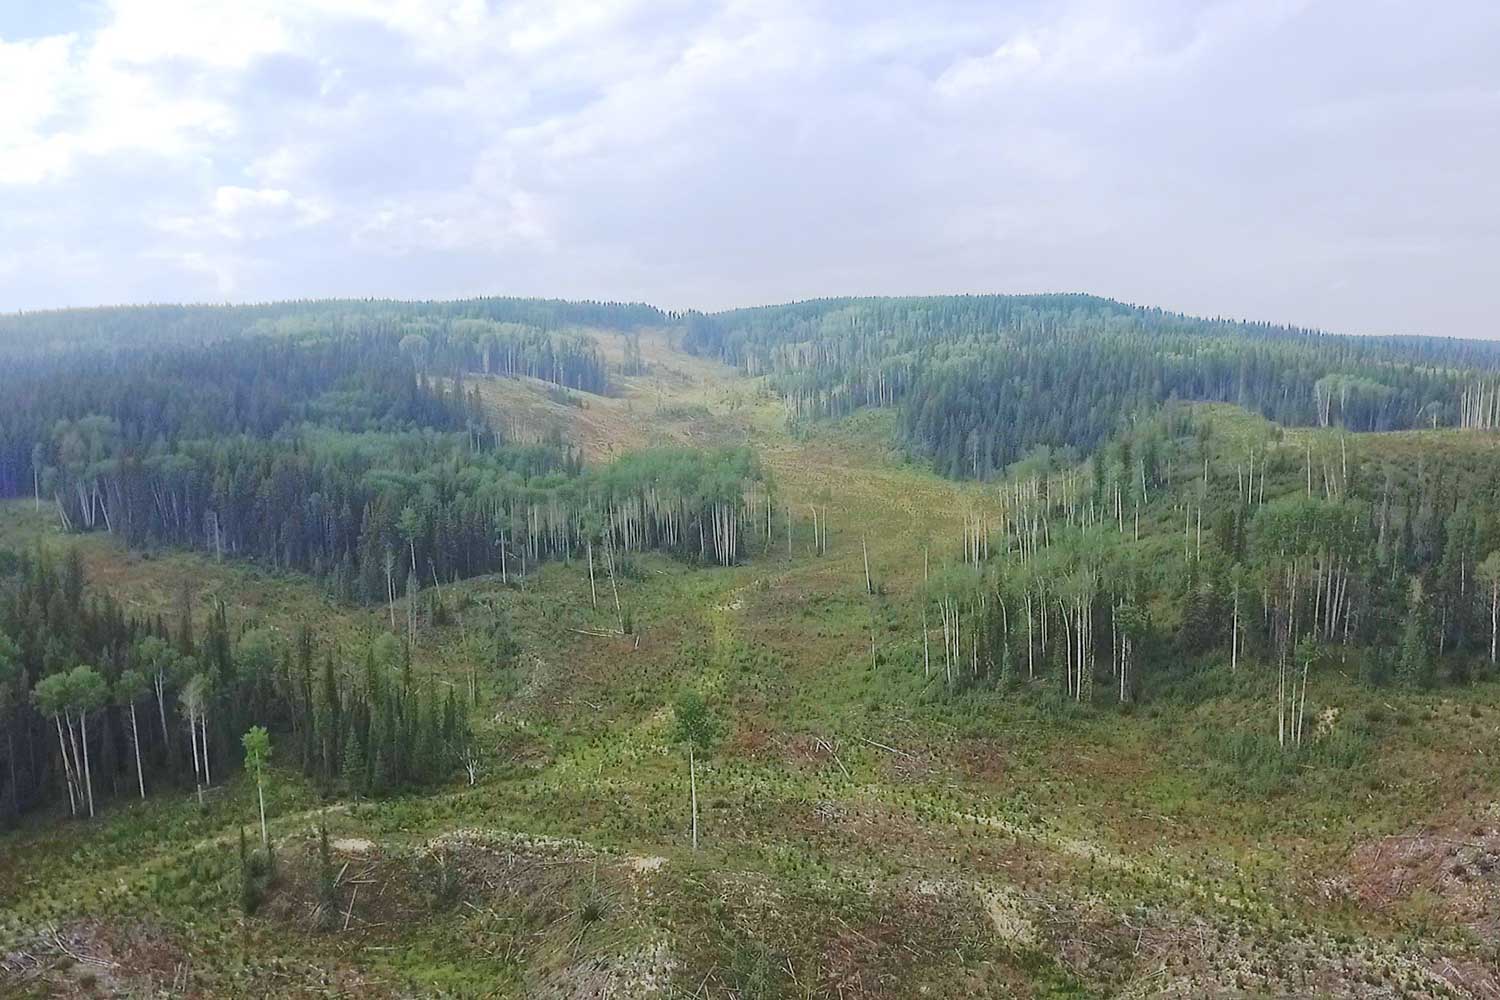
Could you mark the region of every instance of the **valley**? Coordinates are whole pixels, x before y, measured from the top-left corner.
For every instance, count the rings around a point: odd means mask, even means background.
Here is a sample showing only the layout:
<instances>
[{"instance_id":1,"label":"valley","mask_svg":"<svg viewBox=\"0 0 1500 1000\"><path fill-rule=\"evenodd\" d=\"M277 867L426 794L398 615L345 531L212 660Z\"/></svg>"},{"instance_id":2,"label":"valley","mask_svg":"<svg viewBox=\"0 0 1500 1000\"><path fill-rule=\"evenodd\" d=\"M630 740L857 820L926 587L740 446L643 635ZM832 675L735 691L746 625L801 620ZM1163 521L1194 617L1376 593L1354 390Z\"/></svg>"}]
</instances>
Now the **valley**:
<instances>
[{"instance_id":1,"label":"valley","mask_svg":"<svg viewBox=\"0 0 1500 1000\"><path fill-rule=\"evenodd\" d=\"M924 602L933 580L964 571L965 526L980 517L997 534L1024 470L983 483L942 478L893 444L894 412L872 408L798 424L767 380L682 349L678 330L639 334L645 374L614 376L610 394L579 393L528 377L464 375L491 426L513 443L562 442L591 466L649 446L750 447L775 489L772 512L745 510L742 553L732 566L691 565L662 552L638 552L611 577L624 612L579 555L422 586L409 671L440 692L472 690L473 763L430 787L368 797L300 773L278 734L265 805L279 873L253 916L237 907L235 839L256 825L255 780L225 764L199 805L177 778L135 802L126 788L93 821L66 820L66 800L0 834L0 993L45 996L58 992L405 996L670 997L1169 996L1491 996L1500 991L1494 943L1500 906L1496 677L1399 693L1361 683L1357 655L1331 651L1306 685L1308 743L1291 757L1276 753L1276 668L1257 656L1228 672L1223 651L1155 663L1128 704L1114 705L1106 675L1090 700L1060 692L1056 672L1007 659L1006 678L981 682L980 648L959 632L959 685L933 663L943 630ZM109 532L66 534L50 506L21 496L0 506L0 550L77 550L89 589L109 592L128 616L150 619L222 601L231 630L261 629L289 647L302 627L353 662L406 611L342 598L300 571L155 544L135 548ZM1192 428L1208 427L1205 463L1115 531L1149 563L1181 558L1193 538L1192 477L1232 493L1247 447L1288 456L1267 493L1295 497L1318 460L1374 469L1447 454L1482 468L1495 460L1496 439L1453 428L1344 435L1337 429L1282 428L1231 403L1182 404ZM499 607L515 632L514 665L475 671L472 636ZM699 699L711 731L690 763L679 737L685 691ZM337 912L319 913L319 825L330 837ZM620 364L625 336L591 330L609 364Z\"/></svg>"}]
</instances>

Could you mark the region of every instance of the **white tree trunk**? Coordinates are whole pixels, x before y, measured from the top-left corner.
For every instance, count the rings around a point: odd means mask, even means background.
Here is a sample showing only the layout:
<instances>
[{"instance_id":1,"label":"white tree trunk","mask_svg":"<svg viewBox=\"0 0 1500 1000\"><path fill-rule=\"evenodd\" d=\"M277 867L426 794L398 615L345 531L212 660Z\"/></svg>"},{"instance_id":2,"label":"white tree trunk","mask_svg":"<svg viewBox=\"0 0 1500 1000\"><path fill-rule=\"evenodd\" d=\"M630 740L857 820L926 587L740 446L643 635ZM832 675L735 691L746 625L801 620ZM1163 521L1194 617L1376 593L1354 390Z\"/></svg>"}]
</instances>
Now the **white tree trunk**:
<instances>
[{"instance_id":1,"label":"white tree trunk","mask_svg":"<svg viewBox=\"0 0 1500 1000\"><path fill-rule=\"evenodd\" d=\"M696 789L696 779L694 750L690 742L689 746L690 766L690 786L691 808L692 838L692 846L695 851L698 847L698 811Z\"/></svg>"},{"instance_id":2,"label":"white tree trunk","mask_svg":"<svg viewBox=\"0 0 1500 1000\"><path fill-rule=\"evenodd\" d=\"M61 715L55 713L54 718L57 729L60 751L64 769L65 780L70 802L70 815L77 815L77 805L75 791L75 781L72 767L69 760L68 743L64 736Z\"/></svg>"},{"instance_id":3,"label":"white tree trunk","mask_svg":"<svg viewBox=\"0 0 1500 1000\"><path fill-rule=\"evenodd\" d=\"M257 787L263 848L268 846L268 839L263 788L259 767L257 770Z\"/></svg>"},{"instance_id":4,"label":"white tree trunk","mask_svg":"<svg viewBox=\"0 0 1500 1000\"><path fill-rule=\"evenodd\" d=\"M597 594L595 578L594 562L592 556L592 541L590 537L586 541L587 557L592 607L597 611Z\"/></svg>"},{"instance_id":5,"label":"white tree trunk","mask_svg":"<svg viewBox=\"0 0 1500 1000\"><path fill-rule=\"evenodd\" d=\"M869 596L874 594L870 568L867 541L867 537L863 536L861 538L866 584L866 591Z\"/></svg>"},{"instance_id":6,"label":"white tree trunk","mask_svg":"<svg viewBox=\"0 0 1500 1000\"><path fill-rule=\"evenodd\" d=\"M198 801L201 807L203 801L203 788L202 767L199 755L196 722L196 716L190 713L189 718L189 729L195 775L195 784Z\"/></svg>"},{"instance_id":7,"label":"white tree trunk","mask_svg":"<svg viewBox=\"0 0 1500 1000\"><path fill-rule=\"evenodd\" d=\"M94 798L92 790L87 731L87 712L80 709L80 725L83 748L83 768L90 819L95 816Z\"/></svg>"},{"instance_id":8,"label":"white tree trunk","mask_svg":"<svg viewBox=\"0 0 1500 1000\"><path fill-rule=\"evenodd\" d=\"M928 613L925 600L922 612L923 644L924 668L924 680L930 679L931 670L930 653L930 638L928 624Z\"/></svg>"},{"instance_id":9,"label":"white tree trunk","mask_svg":"<svg viewBox=\"0 0 1500 1000\"><path fill-rule=\"evenodd\" d=\"M139 790L141 799L145 799L144 783L137 724L136 707L133 701L130 707L132 734L132 740L137 768Z\"/></svg>"},{"instance_id":10,"label":"white tree trunk","mask_svg":"<svg viewBox=\"0 0 1500 1000\"><path fill-rule=\"evenodd\" d=\"M1232 640L1231 667L1232 673L1237 671L1238 650L1240 590L1236 584L1233 595L1232 628Z\"/></svg>"},{"instance_id":11,"label":"white tree trunk","mask_svg":"<svg viewBox=\"0 0 1500 1000\"><path fill-rule=\"evenodd\" d=\"M164 700L164 673L158 672L154 677L154 684L159 714L159 719L163 736L164 746L170 746Z\"/></svg>"},{"instance_id":12,"label":"white tree trunk","mask_svg":"<svg viewBox=\"0 0 1500 1000\"><path fill-rule=\"evenodd\" d=\"M199 717L201 729L204 778L205 784L211 786L211 775L209 761L206 721L206 712L202 712Z\"/></svg>"},{"instance_id":13,"label":"white tree trunk","mask_svg":"<svg viewBox=\"0 0 1500 1000\"><path fill-rule=\"evenodd\" d=\"M1500 636L1500 578L1492 586L1492 628L1491 661L1492 665L1496 664L1497 642L1497 636Z\"/></svg>"}]
</instances>

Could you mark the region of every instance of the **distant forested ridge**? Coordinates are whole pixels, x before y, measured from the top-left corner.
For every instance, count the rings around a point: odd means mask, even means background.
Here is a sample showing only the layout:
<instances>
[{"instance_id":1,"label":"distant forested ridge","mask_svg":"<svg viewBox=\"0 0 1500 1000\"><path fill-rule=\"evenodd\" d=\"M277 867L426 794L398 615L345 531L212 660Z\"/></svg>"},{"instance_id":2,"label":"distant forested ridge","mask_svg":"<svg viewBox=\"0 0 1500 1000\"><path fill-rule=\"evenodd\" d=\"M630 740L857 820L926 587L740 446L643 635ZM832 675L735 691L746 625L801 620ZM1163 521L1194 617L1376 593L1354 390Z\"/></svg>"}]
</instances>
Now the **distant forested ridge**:
<instances>
[{"instance_id":1,"label":"distant forested ridge","mask_svg":"<svg viewBox=\"0 0 1500 1000\"><path fill-rule=\"evenodd\" d=\"M314 332L399 333L428 331L464 321L519 325L549 332L584 326L623 331L667 323L664 312L646 304L495 297L457 300L406 301L377 299L300 300L248 305L146 305L53 310L0 314L0 355L20 356L61 351L108 351L166 344L200 344L250 334L286 334Z\"/></svg>"},{"instance_id":2,"label":"distant forested ridge","mask_svg":"<svg viewBox=\"0 0 1500 1000\"><path fill-rule=\"evenodd\" d=\"M1219 319L1199 319L1085 295L1057 295L828 299L685 317L684 347L768 378L798 420L843 415L863 406L897 407L903 444L947 475L988 478L1039 446L1093 449L1117 431L1125 420L1170 399L1234 402L1285 425L1319 425L1369 431L1495 423L1500 345L1455 339L1332 336L1311 330Z\"/></svg>"}]
</instances>

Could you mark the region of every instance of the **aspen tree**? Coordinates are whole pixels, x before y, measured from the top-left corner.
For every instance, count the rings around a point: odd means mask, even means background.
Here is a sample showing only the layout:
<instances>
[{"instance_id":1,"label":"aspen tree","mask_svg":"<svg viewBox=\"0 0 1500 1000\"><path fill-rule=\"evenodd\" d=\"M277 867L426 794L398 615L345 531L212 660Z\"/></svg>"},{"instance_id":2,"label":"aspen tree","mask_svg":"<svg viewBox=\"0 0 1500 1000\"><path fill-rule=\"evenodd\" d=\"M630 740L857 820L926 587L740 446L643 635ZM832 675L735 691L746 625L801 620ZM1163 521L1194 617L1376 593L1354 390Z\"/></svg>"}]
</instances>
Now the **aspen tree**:
<instances>
[{"instance_id":1,"label":"aspen tree","mask_svg":"<svg viewBox=\"0 0 1500 1000\"><path fill-rule=\"evenodd\" d=\"M16 768L15 711L22 695L22 673L19 661L19 649L8 636L0 631L0 716L6 717L7 760L9 769L10 810L13 816L19 812L17 773Z\"/></svg>"},{"instance_id":2,"label":"aspen tree","mask_svg":"<svg viewBox=\"0 0 1500 1000\"><path fill-rule=\"evenodd\" d=\"M1476 578L1488 587L1490 600L1491 641L1490 646L1490 661L1493 666L1496 662L1497 652L1497 641L1500 641L1500 549L1489 554L1475 569Z\"/></svg>"},{"instance_id":3,"label":"aspen tree","mask_svg":"<svg viewBox=\"0 0 1500 1000\"><path fill-rule=\"evenodd\" d=\"M122 672L115 685L116 703L128 708L131 731L131 742L135 759L140 799L145 800L144 781L136 709L138 701L145 696L149 688L149 683L139 671L127 670Z\"/></svg>"},{"instance_id":4,"label":"aspen tree","mask_svg":"<svg viewBox=\"0 0 1500 1000\"><path fill-rule=\"evenodd\" d=\"M137 642L135 649L136 658L148 675L158 709L159 721L164 745L171 746L165 704L165 691L168 679L175 670L177 654L166 642L154 636L147 636Z\"/></svg>"},{"instance_id":5,"label":"aspen tree","mask_svg":"<svg viewBox=\"0 0 1500 1000\"><path fill-rule=\"evenodd\" d=\"M194 673L183 686L179 696L189 732L197 796L200 806L203 801L203 789L206 781L207 761L206 721L202 730L204 738L201 759L198 739L200 718L204 713L206 703L207 683L205 675Z\"/></svg>"},{"instance_id":6,"label":"aspen tree","mask_svg":"<svg viewBox=\"0 0 1500 1000\"><path fill-rule=\"evenodd\" d=\"M100 674L91 666L79 665L70 672L69 683L72 705L78 716L82 747L84 782L90 817L95 816L95 810L89 750L88 729L89 716L107 704L109 693L108 685Z\"/></svg>"},{"instance_id":7,"label":"aspen tree","mask_svg":"<svg viewBox=\"0 0 1500 1000\"><path fill-rule=\"evenodd\" d=\"M51 716L55 724L71 815L77 816L79 804L79 781L73 759L70 755L70 742L64 735L63 718L73 697L67 673L56 673L41 679L33 688L32 697L38 711L45 716Z\"/></svg>"},{"instance_id":8,"label":"aspen tree","mask_svg":"<svg viewBox=\"0 0 1500 1000\"><path fill-rule=\"evenodd\" d=\"M593 555L593 543L592 532L586 538L586 550L591 599L591 607L597 611L597 593Z\"/></svg>"},{"instance_id":9,"label":"aspen tree","mask_svg":"<svg viewBox=\"0 0 1500 1000\"><path fill-rule=\"evenodd\" d=\"M384 560L384 566L387 585L388 604L391 630L395 632L397 627L394 610L395 591L394 584L395 555L394 550L388 547L385 551Z\"/></svg>"},{"instance_id":10,"label":"aspen tree","mask_svg":"<svg viewBox=\"0 0 1500 1000\"><path fill-rule=\"evenodd\" d=\"M606 545L605 549L606 565L609 578L620 631L622 635L626 634L625 621L619 595L616 577L614 549L610 534L606 532Z\"/></svg>"},{"instance_id":11,"label":"aspen tree","mask_svg":"<svg viewBox=\"0 0 1500 1000\"><path fill-rule=\"evenodd\" d=\"M1300 694L1294 692L1295 712L1294 735L1294 744L1299 748L1302 744L1305 725L1306 705L1308 681L1311 668L1322 652L1316 642L1308 639L1299 643L1297 647L1297 656L1301 666L1301 687Z\"/></svg>"}]
</instances>

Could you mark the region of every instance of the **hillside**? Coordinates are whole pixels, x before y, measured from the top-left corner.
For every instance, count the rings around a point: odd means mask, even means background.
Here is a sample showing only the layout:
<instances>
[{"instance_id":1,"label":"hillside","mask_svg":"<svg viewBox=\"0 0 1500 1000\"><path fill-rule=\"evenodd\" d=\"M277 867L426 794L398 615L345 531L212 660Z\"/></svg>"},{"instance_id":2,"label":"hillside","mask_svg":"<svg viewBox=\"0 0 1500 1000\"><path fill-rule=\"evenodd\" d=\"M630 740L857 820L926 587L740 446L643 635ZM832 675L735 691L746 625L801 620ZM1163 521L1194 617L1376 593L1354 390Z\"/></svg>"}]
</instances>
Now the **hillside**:
<instances>
[{"instance_id":1,"label":"hillside","mask_svg":"<svg viewBox=\"0 0 1500 1000\"><path fill-rule=\"evenodd\" d=\"M821 300L686 317L683 345L695 352L717 357L750 374L765 374L797 418L838 417L863 406L894 407L900 414L900 440L945 474L989 479L1038 448L1072 449L1085 455L1117 433L1122 419L1141 417L1169 400L1233 402L1285 425L1339 426L1358 431L1494 424L1493 376L1500 359L1494 343L1466 340L1333 336L1313 330L1181 315L1082 294ZM1480 385L1487 402L1477 406Z\"/></svg>"},{"instance_id":2,"label":"hillside","mask_svg":"<svg viewBox=\"0 0 1500 1000\"><path fill-rule=\"evenodd\" d=\"M283 338L240 337L196 351L157 341L118 367L18 371L0 426L0 625L32 682L84 661L109 678L149 666L140 642L157 637L194 661L169 678L171 711L147 694L81 710L95 738L94 817L71 811L54 718L27 696L8 703L10 830L0 834L0 991L9 995L427 995L568 997L1495 996L1500 904L1500 780L1489 760L1500 729L1492 651L1500 439L1465 416L1464 391L1492 382L1495 356L1486 344L1371 343L1151 317L1093 299L1067 334L945 321L900 332L904 306L842 301L613 328L582 315L556 329L514 318L456 316L330 333L317 318ZM1152 376L1106 392L1106 371L1201 342L1262 366L1253 391L1183 391ZM461 702L464 719L407 779L372 778L385 703L373 692L399 680L413 732ZM264 807L274 869L247 907L243 836L260 843L259 796L238 746L248 723L271 730ZM176 694L215 662L221 686L202 723L215 770L205 781L188 762ZM480 344L516 336L602 377L588 392L553 362L497 371ZM1040 377L1017 357L1073 373L1069 393L1016 405L1004 423L964 421ZM1030 414L1095 393L1097 415L1063 436L1023 426ZM1376 379L1336 409L1318 415L1327 377ZM940 458L961 427L991 458L968 469ZM131 706L146 733L147 767L130 759ZM947 382L943 365L971 376L995 397Z\"/></svg>"}]
</instances>

